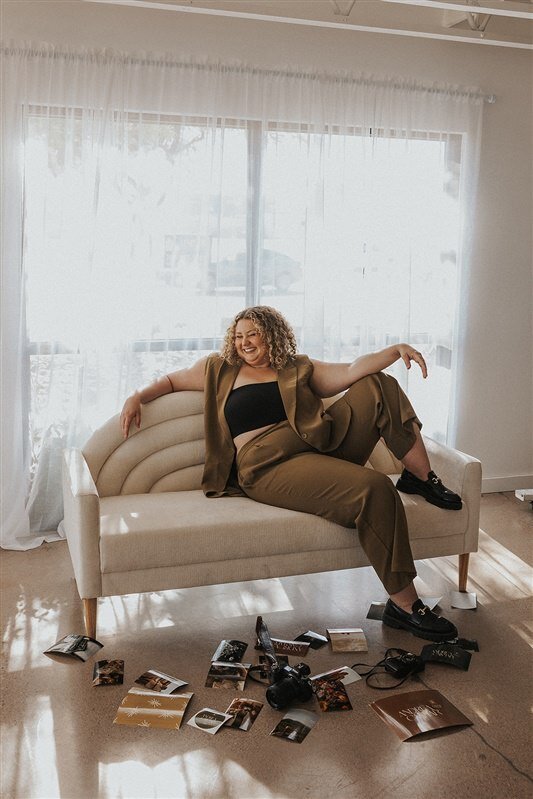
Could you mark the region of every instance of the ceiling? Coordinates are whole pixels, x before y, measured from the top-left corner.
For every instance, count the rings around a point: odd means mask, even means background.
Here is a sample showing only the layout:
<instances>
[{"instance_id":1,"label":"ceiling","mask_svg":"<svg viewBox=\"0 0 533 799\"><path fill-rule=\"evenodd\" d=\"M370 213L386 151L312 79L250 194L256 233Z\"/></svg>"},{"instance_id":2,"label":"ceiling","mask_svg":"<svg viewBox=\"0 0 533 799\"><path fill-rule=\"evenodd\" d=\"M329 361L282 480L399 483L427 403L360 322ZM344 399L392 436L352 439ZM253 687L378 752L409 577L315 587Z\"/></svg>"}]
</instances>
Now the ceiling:
<instances>
[{"instance_id":1,"label":"ceiling","mask_svg":"<svg viewBox=\"0 0 533 799\"><path fill-rule=\"evenodd\" d=\"M478 45L533 49L533 0L84 0L87 1L176 11L180 13L191 13L243 18L261 21L384 33L388 34L465 42Z\"/></svg>"}]
</instances>

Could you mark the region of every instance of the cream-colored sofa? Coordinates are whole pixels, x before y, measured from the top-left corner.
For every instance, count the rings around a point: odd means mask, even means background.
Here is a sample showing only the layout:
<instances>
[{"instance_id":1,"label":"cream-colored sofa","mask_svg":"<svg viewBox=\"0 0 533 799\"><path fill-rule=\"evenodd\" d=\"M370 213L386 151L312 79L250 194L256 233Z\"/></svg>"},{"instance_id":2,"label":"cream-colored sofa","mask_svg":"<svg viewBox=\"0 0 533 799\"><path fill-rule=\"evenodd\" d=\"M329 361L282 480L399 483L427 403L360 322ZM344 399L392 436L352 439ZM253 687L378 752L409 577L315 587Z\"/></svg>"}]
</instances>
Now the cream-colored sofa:
<instances>
[{"instance_id":1,"label":"cream-colored sofa","mask_svg":"<svg viewBox=\"0 0 533 799\"><path fill-rule=\"evenodd\" d=\"M122 439L118 417L112 418L93 434L83 449L66 449L64 460L64 520L61 525L67 539L79 593L83 601L87 634L96 637L97 597L173 589L351 568L368 565L355 531L309 514L267 506L244 497L206 498L200 488L204 457L203 392L182 392L163 396L144 407L141 430L134 429L127 440ZM481 476L481 468L478 460L426 438L432 466L447 486L463 495L463 510L455 512L441 510L425 502L421 497L402 494L408 519L414 558L418 559L459 554L459 589L466 590L469 552L477 550ZM395 479L402 467L380 440L371 457L370 465Z\"/></svg>"}]
</instances>

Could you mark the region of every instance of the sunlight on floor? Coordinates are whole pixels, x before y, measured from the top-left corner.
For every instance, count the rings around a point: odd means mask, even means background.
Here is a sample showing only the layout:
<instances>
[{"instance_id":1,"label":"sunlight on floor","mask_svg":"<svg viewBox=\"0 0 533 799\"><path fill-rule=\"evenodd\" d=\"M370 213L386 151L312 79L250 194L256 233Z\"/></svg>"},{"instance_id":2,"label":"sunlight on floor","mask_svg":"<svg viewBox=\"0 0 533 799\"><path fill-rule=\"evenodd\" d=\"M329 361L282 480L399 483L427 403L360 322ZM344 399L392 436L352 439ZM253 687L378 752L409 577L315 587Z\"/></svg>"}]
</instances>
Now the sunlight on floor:
<instances>
[{"instance_id":1,"label":"sunlight on floor","mask_svg":"<svg viewBox=\"0 0 533 799\"><path fill-rule=\"evenodd\" d=\"M533 596L533 589L532 570L530 566L497 541L480 529L479 538L479 551L471 554L468 583L468 590L476 592L479 605L486 605ZM457 582L457 557L452 558L440 558L437 563L429 560L424 561L429 568L445 576L455 586Z\"/></svg>"},{"instance_id":2,"label":"sunlight on floor","mask_svg":"<svg viewBox=\"0 0 533 799\"><path fill-rule=\"evenodd\" d=\"M520 636L526 643L529 647L533 648L533 622L524 621L519 624L509 624L510 628Z\"/></svg>"},{"instance_id":3,"label":"sunlight on floor","mask_svg":"<svg viewBox=\"0 0 533 799\"><path fill-rule=\"evenodd\" d=\"M171 590L144 594L134 594L101 598L98 603L98 630L100 635L113 634L125 629L138 632L142 630L167 627L177 624L198 600L198 594L192 595L183 590ZM261 586L252 588L246 583L236 583L224 586L206 586L192 591L200 591L202 595L202 606L204 615L213 618L227 619L293 610L293 605L279 579L261 580Z\"/></svg>"},{"instance_id":4,"label":"sunlight on floor","mask_svg":"<svg viewBox=\"0 0 533 799\"><path fill-rule=\"evenodd\" d=\"M3 647L7 662L7 671L10 672L39 667L50 666L51 662L48 658L43 656L42 652L58 639L58 622L61 608L43 602L37 598L30 599L26 597L24 586L21 585L16 610L6 624L6 628L3 638Z\"/></svg>"},{"instance_id":5,"label":"sunlight on floor","mask_svg":"<svg viewBox=\"0 0 533 799\"><path fill-rule=\"evenodd\" d=\"M280 794L274 794L263 784L254 779L241 765L230 759L221 761L212 751L198 749L170 759L151 767L135 760L130 760L119 763L99 763L99 795L113 797L128 797L128 799L158 799L169 796L179 796L185 799L204 795L209 785L209 795L223 796L227 799L234 797L250 799L269 799Z\"/></svg>"}]
</instances>

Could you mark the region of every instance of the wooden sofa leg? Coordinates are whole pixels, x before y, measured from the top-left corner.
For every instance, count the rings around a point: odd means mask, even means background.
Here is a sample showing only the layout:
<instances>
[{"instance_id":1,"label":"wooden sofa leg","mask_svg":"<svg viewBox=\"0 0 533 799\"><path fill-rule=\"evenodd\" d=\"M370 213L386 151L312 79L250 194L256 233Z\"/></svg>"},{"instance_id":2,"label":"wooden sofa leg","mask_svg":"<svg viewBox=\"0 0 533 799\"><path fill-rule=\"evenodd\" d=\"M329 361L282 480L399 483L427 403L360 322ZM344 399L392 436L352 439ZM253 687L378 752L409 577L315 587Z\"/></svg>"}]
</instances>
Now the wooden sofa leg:
<instances>
[{"instance_id":1,"label":"wooden sofa leg","mask_svg":"<svg viewBox=\"0 0 533 799\"><path fill-rule=\"evenodd\" d=\"M96 638L97 612L97 598L90 598L88 599L82 599L83 607L85 627L86 635L92 638Z\"/></svg>"},{"instance_id":2,"label":"wooden sofa leg","mask_svg":"<svg viewBox=\"0 0 533 799\"><path fill-rule=\"evenodd\" d=\"M460 592L467 592L467 584L469 563L469 559L470 553L459 554L459 574L458 587Z\"/></svg>"}]
</instances>

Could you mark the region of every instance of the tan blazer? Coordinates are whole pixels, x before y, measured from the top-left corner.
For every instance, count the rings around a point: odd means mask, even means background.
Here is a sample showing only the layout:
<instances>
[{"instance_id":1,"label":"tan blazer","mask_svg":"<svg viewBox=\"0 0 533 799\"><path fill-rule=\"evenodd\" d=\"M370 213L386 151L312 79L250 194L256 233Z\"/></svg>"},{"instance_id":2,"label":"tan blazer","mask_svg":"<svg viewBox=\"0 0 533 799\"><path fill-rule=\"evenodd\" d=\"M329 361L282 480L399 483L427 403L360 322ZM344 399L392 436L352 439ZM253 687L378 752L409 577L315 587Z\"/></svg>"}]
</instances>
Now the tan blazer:
<instances>
[{"instance_id":1,"label":"tan blazer","mask_svg":"<svg viewBox=\"0 0 533 799\"><path fill-rule=\"evenodd\" d=\"M240 365L231 366L215 353L208 358L206 368L205 397L205 422L206 456L202 484L203 492L209 497L243 494L232 471L235 449L224 412L224 406L233 387ZM314 368L307 355L297 355L292 365L278 371L278 381L280 392L289 423L298 435L318 451L325 452L336 449L345 436L350 420L350 408L346 403L344 412L337 413L334 427L332 418L324 409L322 400L314 394L308 384Z\"/></svg>"}]
</instances>

